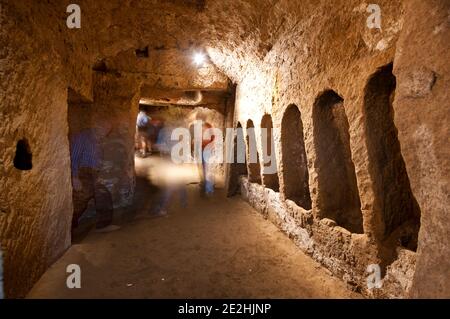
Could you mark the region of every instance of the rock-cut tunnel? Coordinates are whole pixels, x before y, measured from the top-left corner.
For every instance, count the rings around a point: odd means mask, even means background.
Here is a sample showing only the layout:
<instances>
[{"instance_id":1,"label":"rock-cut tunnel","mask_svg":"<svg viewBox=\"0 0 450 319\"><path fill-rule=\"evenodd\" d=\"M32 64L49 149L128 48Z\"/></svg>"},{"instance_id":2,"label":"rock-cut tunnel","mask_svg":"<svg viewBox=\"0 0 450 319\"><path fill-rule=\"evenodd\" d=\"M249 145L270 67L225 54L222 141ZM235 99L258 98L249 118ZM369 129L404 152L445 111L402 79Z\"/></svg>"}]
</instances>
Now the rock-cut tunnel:
<instances>
[{"instance_id":1,"label":"rock-cut tunnel","mask_svg":"<svg viewBox=\"0 0 450 319\"><path fill-rule=\"evenodd\" d=\"M380 0L376 6L354 0L328 1L261 0L79 1L78 5L55 0L43 1L3 0L0 12L0 170L0 244L1 260L0 291L7 298L450 298L449 145L449 2L442 0ZM379 272L375 285L368 284L368 275ZM82 272L82 279L67 280L70 273Z\"/></svg>"}]
</instances>

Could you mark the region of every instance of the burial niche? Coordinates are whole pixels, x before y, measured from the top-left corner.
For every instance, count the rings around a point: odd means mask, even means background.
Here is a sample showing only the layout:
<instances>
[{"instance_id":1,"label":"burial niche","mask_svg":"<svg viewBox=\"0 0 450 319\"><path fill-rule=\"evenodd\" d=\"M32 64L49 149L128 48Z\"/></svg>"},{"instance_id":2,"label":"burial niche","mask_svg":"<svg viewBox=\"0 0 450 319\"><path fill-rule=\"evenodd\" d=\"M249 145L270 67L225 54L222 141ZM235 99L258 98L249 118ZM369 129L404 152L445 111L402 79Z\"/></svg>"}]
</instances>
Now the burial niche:
<instances>
[{"instance_id":1,"label":"burial niche","mask_svg":"<svg viewBox=\"0 0 450 319\"><path fill-rule=\"evenodd\" d=\"M354 165L351 157L349 127L348 120L345 111L343 98L335 92L331 90L327 90L320 95L316 100L313 107L314 146L316 151L316 157L315 166L318 178L318 184L317 213L319 218L328 218L333 220L340 226L354 233L363 233L361 208Z\"/></svg>"},{"instance_id":2,"label":"burial niche","mask_svg":"<svg viewBox=\"0 0 450 319\"><path fill-rule=\"evenodd\" d=\"M243 130L241 123L238 122L237 128L236 131L236 135L234 139L234 161L238 177L239 176L244 175L248 175L247 165L246 158L245 154L238 154L238 152L242 152L243 150L245 153L245 142ZM241 158L242 156L242 160L238 160Z\"/></svg>"},{"instance_id":3,"label":"burial niche","mask_svg":"<svg viewBox=\"0 0 450 319\"><path fill-rule=\"evenodd\" d=\"M274 148L273 133L273 124L272 119L270 115L267 114L263 116L261 123L261 141L266 140L263 144L263 157L265 157L263 163L263 168L262 181L264 186L273 190L278 193L279 189L279 181L278 174L276 170L277 168L276 157ZM266 150L264 150L265 146ZM271 171L275 170L275 172Z\"/></svg>"},{"instance_id":4,"label":"burial niche","mask_svg":"<svg viewBox=\"0 0 450 319\"><path fill-rule=\"evenodd\" d=\"M394 113L392 105L395 93L396 79L392 72L392 63L381 68L369 78L365 89L364 102L364 114L367 146L369 157L369 170L374 186L374 212L381 215L383 234L384 240L394 232L403 247L416 250L418 233L420 225L420 209L412 193L409 180L401 152L400 144L397 137L397 131L393 118Z\"/></svg>"},{"instance_id":5,"label":"burial niche","mask_svg":"<svg viewBox=\"0 0 450 319\"><path fill-rule=\"evenodd\" d=\"M235 132L233 140L233 160L230 164L228 189L227 196L234 196L240 192L240 177L243 175L248 176L247 164L246 157L247 156L246 151L244 134L243 129L241 123L238 122Z\"/></svg>"},{"instance_id":6,"label":"burial niche","mask_svg":"<svg viewBox=\"0 0 450 319\"><path fill-rule=\"evenodd\" d=\"M305 147L302 121L300 112L296 105L290 105L286 110L283 117L281 125L281 139L282 155L283 169L284 193L286 198L292 200L304 209L311 210L311 200L309 188L309 177Z\"/></svg>"},{"instance_id":7,"label":"burial niche","mask_svg":"<svg viewBox=\"0 0 450 319\"><path fill-rule=\"evenodd\" d=\"M248 177L250 182L255 183L261 184L261 176L260 167L259 154L257 150L256 136L255 131L254 125L252 120L248 120L247 125L247 134L246 138L247 150L247 159Z\"/></svg>"}]
</instances>

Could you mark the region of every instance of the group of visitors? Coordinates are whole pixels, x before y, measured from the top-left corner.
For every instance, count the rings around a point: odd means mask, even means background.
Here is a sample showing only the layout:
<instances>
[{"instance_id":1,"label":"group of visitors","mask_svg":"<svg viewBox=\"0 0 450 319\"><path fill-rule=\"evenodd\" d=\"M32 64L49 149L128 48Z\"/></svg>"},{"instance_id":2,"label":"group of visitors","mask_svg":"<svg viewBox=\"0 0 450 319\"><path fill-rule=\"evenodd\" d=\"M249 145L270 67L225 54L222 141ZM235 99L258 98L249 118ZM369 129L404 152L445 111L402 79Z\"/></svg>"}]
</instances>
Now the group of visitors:
<instances>
[{"instance_id":1,"label":"group of visitors","mask_svg":"<svg viewBox=\"0 0 450 319\"><path fill-rule=\"evenodd\" d=\"M183 121L175 121L163 127L159 132L156 145L161 157L172 163L171 171L180 172L178 179L171 179L165 186L161 197L155 211L157 215L166 215L169 204L178 196L182 207L187 206L187 196L186 185L187 181L183 179L183 171L178 169L187 163L175 164L171 159L172 148L180 141L172 140L172 133L175 128L180 128L184 127ZM213 165L210 161L214 155L214 148L212 144L215 138L213 134L209 139L204 133L213 127L209 124L203 121L202 128L202 138L201 145L202 157L198 168L201 181L200 184L201 195L210 196L214 194L215 174ZM190 155L193 160L194 154L194 142L192 131L191 133L191 148L192 152Z\"/></svg>"},{"instance_id":2,"label":"group of visitors","mask_svg":"<svg viewBox=\"0 0 450 319\"><path fill-rule=\"evenodd\" d=\"M99 176L103 158L101 150L101 143L108 135L111 127L99 125L95 128L88 128L71 135L70 143L71 149L71 161L74 210L72 224L73 229L78 227L80 219L86 210L90 201L94 199L96 215L96 227L98 232L108 232L121 228L113 224L113 200L110 192ZM140 111L136 121L137 140L139 154L143 157L151 154L153 145L160 155L170 161L171 154L173 146L178 142L171 139L172 131L183 123L172 123L156 128L151 122L151 117L147 115L145 111ZM202 160L199 169L201 180L201 193L209 196L214 193L214 169L209 161L212 155L213 148L209 147L214 141L214 136L207 139L203 138L201 142L202 150ZM187 206L187 199L186 182L175 182L166 184L155 211L156 215L165 215L169 205L175 195L179 195L182 206ZM203 123L202 132L213 127L209 123Z\"/></svg>"}]
</instances>

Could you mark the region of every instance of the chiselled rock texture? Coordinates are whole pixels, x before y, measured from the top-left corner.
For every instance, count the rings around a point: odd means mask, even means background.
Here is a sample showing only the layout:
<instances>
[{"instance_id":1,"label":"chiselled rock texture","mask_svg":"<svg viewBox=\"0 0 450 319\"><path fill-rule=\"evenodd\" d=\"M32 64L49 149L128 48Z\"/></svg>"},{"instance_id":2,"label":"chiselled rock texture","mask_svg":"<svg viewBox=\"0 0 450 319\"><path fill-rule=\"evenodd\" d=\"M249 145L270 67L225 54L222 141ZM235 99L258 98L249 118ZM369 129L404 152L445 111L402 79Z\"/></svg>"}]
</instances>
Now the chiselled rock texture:
<instances>
[{"instance_id":1,"label":"chiselled rock texture","mask_svg":"<svg viewBox=\"0 0 450 319\"><path fill-rule=\"evenodd\" d=\"M409 18L405 25L398 44L399 48L394 65L394 72L400 85L394 103L395 119L399 132L399 137L412 189L422 210L421 226L418 239L417 264L411 291L411 297L450 297L450 259L445 257L450 254L450 217L449 210L450 178L450 149L447 144L450 133L449 122L450 118L448 94L450 81L449 75L450 67L448 60L450 45L448 40L449 36L450 14L448 1L411 1L406 7Z\"/></svg>"},{"instance_id":2,"label":"chiselled rock texture","mask_svg":"<svg viewBox=\"0 0 450 319\"><path fill-rule=\"evenodd\" d=\"M368 295L374 295L374 291L368 291L366 283L368 264L380 264L383 276L387 274L382 288L376 292L377 296L391 297L424 296L448 296L448 263L427 247L426 242L441 239L434 247L445 251L448 247L448 228L447 211L448 196L447 147L438 144L448 136L447 120L431 123L436 116L446 119L448 115L448 102L438 102L447 95L437 89L437 82L448 88L448 70L438 55L448 56L448 44L444 44L441 39L448 34L448 2L435 1L427 5L414 3L382 3L384 28L376 31L367 29L364 24L355 22L361 17L358 7L348 2L341 8L349 14L338 19L313 16L317 11L311 10L311 27L307 27L305 19L301 33L292 30L272 43L270 51L256 63L246 63L247 73L234 72L239 82L237 93L237 121L245 124L249 119L258 124L266 112L272 114L279 171L284 172L289 169L290 160L283 159L291 154L283 152L292 140L283 136L283 118L293 103L300 111L308 165L312 210L311 232L308 236L304 226L298 225L289 217L287 204L280 205L268 200L260 185L244 183L247 195L253 206L263 212L274 211L278 224L298 241L299 245L333 272ZM329 139L324 151L316 142L323 142L325 128L342 127L331 122L321 129L327 115L323 113L315 120L317 102L329 89L334 91L345 109L344 115L332 115L348 121L348 127L341 132L350 136L343 139L339 128L332 135L338 140ZM348 188L345 194L352 196L340 202L330 202L339 195L347 177L326 173L326 168L335 165L346 142L350 146L351 162L346 174L356 174L357 193ZM388 88L379 87L375 89L375 98L370 96L369 80L390 64L395 64L390 77L397 76L393 90L386 93ZM285 195L291 185L285 185L292 177L282 173L280 177L281 195ZM425 54L423 50L428 50L429 63L415 63L411 56L417 58ZM434 279L435 289L427 288L428 293L418 291L423 284L429 287L425 278ZM432 185L425 181L438 171L441 176L433 178L440 181ZM435 19L432 23L420 14L433 11ZM418 111L419 106L428 108L428 117L422 117ZM355 224L359 209L363 230ZM235 64L227 63L224 59L224 69L232 71ZM406 247L411 257L406 258L400 247ZM326 153L338 141L341 145L332 152ZM424 40L413 40L417 31ZM397 127L402 153L397 146ZM430 195L420 195L415 190L426 191ZM431 266L431 258L442 261ZM429 266L435 268L434 272L424 272ZM349 206L355 195L357 205ZM420 219L422 223L421 232L417 240ZM297 200L297 209L306 206ZM416 259L419 267L413 278ZM350 222L338 216L351 217ZM427 157L422 160L418 159L421 153ZM335 183L331 187L323 188L330 182ZM352 32L344 26L352 24ZM345 164L338 164L343 172ZM411 108L412 99L417 109ZM431 226L439 220L440 225ZM373 169L379 167L378 173Z\"/></svg>"},{"instance_id":3,"label":"chiselled rock texture","mask_svg":"<svg viewBox=\"0 0 450 319\"><path fill-rule=\"evenodd\" d=\"M220 128L241 126L246 134L250 123L254 126L259 155L263 154L260 127L271 127L278 171L274 176L260 176L262 167L231 165L219 168L232 189L229 194L237 193L240 182L242 195L294 239L298 246L356 289L375 297L450 297L450 292L449 147L449 21L450 3L446 0L380 0L381 28L369 28L367 5L364 1L288 0L144 0L80 0L81 29L69 29L66 24L68 0L29 1L23 0L2 0L0 9L0 241L4 256L5 293L9 297L23 297L43 272L70 246L70 227L73 209L68 132L93 124L107 128L109 136L101 145L105 155L100 178L112 194L114 207L123 208L132 204L134 189L134 146L135 120L140 98L156 104L181 104L191 107L189 116L194 120L203 113ZM366 288L367 266L380 264L384 286L377 291ZM26 170L15 167L18 151L24 147L33 166ZM208 59L200 68L192 63L192 55L201 51ZM375 80L383 73L390 82ZM238 176L250 173L250 182Z\"/></svg>"},{"instance_id":4,"label":"chiselled rock texture","mask_svg":"<svg viewBox=\"0 0 450 319\"><path fill-rule=\"evenodd\" d=\"M99 125L106 129L106 135L101 143L103 156L100 177L101 182L107 187L111 194L114 208L120 208L130 206L133 201L134 188L135 184L134 179L134 141L136 117L138 112L139 94L139 84L136 80L99 74L96 79L94 90L94 97L92 121L94 126Z\"/></svg>"}]
</instances>

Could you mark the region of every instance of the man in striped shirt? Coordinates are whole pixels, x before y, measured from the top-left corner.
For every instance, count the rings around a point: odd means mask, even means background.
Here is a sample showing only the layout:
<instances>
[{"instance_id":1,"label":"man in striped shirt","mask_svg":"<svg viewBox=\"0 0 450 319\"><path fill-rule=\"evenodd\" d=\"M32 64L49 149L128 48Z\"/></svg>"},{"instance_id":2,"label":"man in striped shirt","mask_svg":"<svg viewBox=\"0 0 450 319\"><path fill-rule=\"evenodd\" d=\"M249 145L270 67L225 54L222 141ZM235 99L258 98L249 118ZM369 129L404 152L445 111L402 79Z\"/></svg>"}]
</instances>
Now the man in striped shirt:
<instances>
[{"instance_id":1,"label":"man in striped shirt","mask_svg":"<svg viewBox=\"0 0 450 319\"><path fill-rule=\"evenodd\" d=\"M71 162L72 176L74 177L73 182L75 188L79 188L81 186L79 178L79 172L80 168L90 168L97 171L100 167L100 159L101 155L98 148L94 133L94 129L86 129L72 136L70 143L71 147Z\"/></svg>"},{"instance_id":2,"label":"man in striped shirt","mask_svg":"<svg viewBox=\"0 0 450 319\"><path fill-rule=\"evenodd\" d=\"M71 152L71 161L73 192L73 196L74 214L72 222L72 228L78 227L78 223L80 218L85 211L91 198L95 200L96 213L97 217L96 228L102 231L109 231L118 229L118 226L111 225L113 214L112 196L108 190L99 180L98 176L101 166L101 153L99 143L107 134L107 129L99 127L94 129L93 128L85 129L72 136L70 140Z\"/></svg>"}]
</instances>

